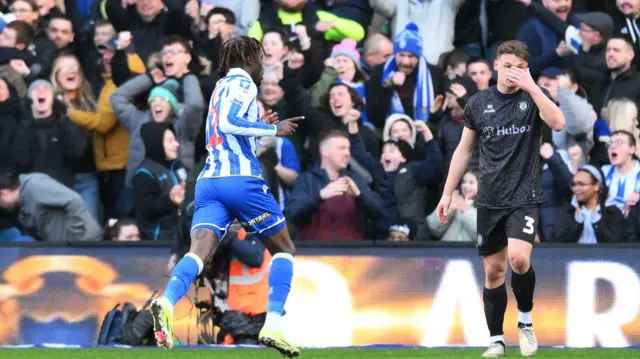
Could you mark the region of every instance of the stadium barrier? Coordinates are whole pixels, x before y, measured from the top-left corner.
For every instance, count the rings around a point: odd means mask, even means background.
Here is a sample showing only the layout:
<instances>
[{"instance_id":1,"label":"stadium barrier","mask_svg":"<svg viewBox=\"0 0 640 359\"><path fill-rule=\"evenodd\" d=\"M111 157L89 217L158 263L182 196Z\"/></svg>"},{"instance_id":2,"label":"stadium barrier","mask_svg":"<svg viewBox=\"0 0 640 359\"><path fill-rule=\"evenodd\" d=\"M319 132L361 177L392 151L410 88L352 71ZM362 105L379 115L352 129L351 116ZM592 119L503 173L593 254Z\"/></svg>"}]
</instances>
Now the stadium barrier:
<instances>
[{"instance_id":1,"label":"stadium barrier","mask_svg":"<svg viewBox=\"0 0 640 359\"><path fill-rule=\"evenodd\" d=\"M419 345L431 347L452 346L486 346L488 339L482 304L483 277L481 260L471 245L414 244L392 245L359 243L301 243L295 265L295 277L283 324L284 329L291 341L302 346L316 347L385 344ZM141 306L154 290L163 290L167 277L168 246L158 243L132 243L70 244L64 247L42 244L2 245L0 263L0 345L42 344L49 343L89 346L94 345L104 314L117 303L127 300ZM542 245L534 251L533 259L537 280L534 310L534 321L540 345L547 346L590 347L623 347L640 345L640 245L617 244L589 246L561 245ZM175 308L175 331L184 344L196 344L196 312L191 303L194 293L192 288L188 298L183 298ZM515 299L509 290L509 306L505 320L505 333L508 344L517 344Z\"/></svg>"}]
</instances>

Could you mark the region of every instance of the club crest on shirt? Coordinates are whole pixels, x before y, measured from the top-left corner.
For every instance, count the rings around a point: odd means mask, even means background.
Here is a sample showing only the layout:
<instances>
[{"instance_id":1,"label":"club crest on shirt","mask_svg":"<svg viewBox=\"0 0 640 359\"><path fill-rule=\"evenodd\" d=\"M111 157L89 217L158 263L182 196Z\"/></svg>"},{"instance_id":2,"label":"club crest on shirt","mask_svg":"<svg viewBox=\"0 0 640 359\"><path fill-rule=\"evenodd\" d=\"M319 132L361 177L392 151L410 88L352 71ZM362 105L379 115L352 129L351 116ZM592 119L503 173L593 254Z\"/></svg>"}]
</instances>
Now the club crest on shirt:
<instances>
[{"instance_id":1,"label":"club crest on shirt","mask_svg":"<svg viewBox=\"0 0 640 359\"><path fill-rule=\"evenodd\" d=\"M483 130L483 135L488 139L494 136L494 127L488 126L490 127L484 127Z\"/></svg>"},{"instance_id":2,"label":"club crest on shirt","mask_svg":"<svg viewBox=\"0 0 640 359\"><path fill-rule=\"evenodd\" d=\"M484 241L483 236L480 234L478 234L477 239L477 246L479 247L483 245Z\"/></svg>"},{"instance_id":3,"label":"club crest on shirt","mask_svg":"<svg viewBox=\"0 0 640 359\"><path fill-rule=\"evenodd\" d=\"M529 105L526 101L520 101L518 105L518 110L522 112L524 112L528 109Z\"/></svg>"}]
</instances>

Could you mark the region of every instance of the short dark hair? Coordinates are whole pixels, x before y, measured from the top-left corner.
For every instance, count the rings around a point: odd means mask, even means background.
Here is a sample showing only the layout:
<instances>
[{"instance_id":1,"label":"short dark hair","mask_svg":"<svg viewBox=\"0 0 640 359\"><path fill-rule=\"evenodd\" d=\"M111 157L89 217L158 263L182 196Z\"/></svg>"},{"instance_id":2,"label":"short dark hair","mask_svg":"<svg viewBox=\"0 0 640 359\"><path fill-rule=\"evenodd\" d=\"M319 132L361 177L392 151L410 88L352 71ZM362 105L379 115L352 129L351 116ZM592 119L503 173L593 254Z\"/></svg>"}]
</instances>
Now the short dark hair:
<instances>
[{"instance_id":1,"label":"short dark hair","mask_svg":"<svg viewBox=\"0 0 640 359\"><path fill-rule=\"evenodd\" d=\"M172 45L177 43L181 45L185 50L185 51L190 52L191 49L187 40L184 38L178 35L169 35L164 38L164 39L162 43L162 47Z\"/></svg>"},{"instance_id":2,"label":"short dark hair","mask_svg":"<svg viewBox=\"0 0 640 359\"><path fill-rule=\"evenodd\" d=\"M612 132L611 137L612 137L615 135L624 135L628 138L629 142L630 145L635 147L636 145L636 141L634 135L628 131L624 130L617 130Z\"/></svg>"},{"instance_id":3,"label":"short dark hair","mask_svg":"<svg viewBox=\"0 0 640 359\"><path fill-rule=\"evenodd\" d=\"M96 20L96 21L92 30L92 36L95 36L96 32L98 27L107 26L113 26L109 20L100 18L101 19Z\"/></svg>"},{"instance_id":4,"label":"short dark hair","mask_svg":"<svg viewBox=\"0 0 640 359\"><path fill-rule=\"evenodd\" d=\"M20 184L19 179L17 173L13 172L0 172L0 190L14 190L18 188L19 188Z\"/></svg>"},{"instance_id":5,"label":"short dark hair","mask_svg":"<svg viewBox=\"0 0 640 359\"><path fill-rule=\"evenodd\" d=\"M113 26L110 21L106 19L101 18L97 20L96 21L94 25L94 31L95 33L95 28L102 26L106 26L107 25Z\"/></svg>"},{"instance_id":6,"label":"short dark hair","mask_svg":"<svg viewBox=\"0 0 640 359\"><path fill-rule=\"evenodd\" d=\"M282 42L283 42L284 46L289 46L289 40L288 36L286 32L280 28L270 28L263 32L263 38L269 33L275 33L280 37Z\"/></svg>"},{"instance_id":7,"label":"short dark hair","mask_svg":"<svg viewBox=\"0 0 640 359\"><path fill-rule=\"evenodd\" d=\"M466 64L467 68L471 65L477 63L483 63L488 66L491 71L491 65L489 61L485 58L481 57L471 57L467 60Z\"/></svg>"},{"instance_id":8,"label":"short dark hair","mask_svg":"<svg viewBox=\"0 0 640 359\"><path fill-rule=\"evenodd\" d=\"M342 138L349 139L349 137L348 133L343 130L335 129L334 129L321 134L318 144L321 146L323 143L331 139L336 138Z\"/></svg>"},{"instance_id":9,"label":"short dark hair","mask_svg":"<svg viewBox=\"0 0 640 359\"><path fill-rule=\"evenodd\" d=\"M502 43L497 50L496 59L503 55L508 54L513 55L519 57L528 62L530 55L528 48L524 42L517 40L510 40Z\"/></svg>"},{"instance_id":10,"label":"short dark hair","mask_svg":"<svg viewBox=\"0 0 640 359\"><path fill-rule=\"evenodd\" d=\"M226 23L234 25L236 25L236 17L233 11L223 7L215 7L208 13L206 19L207 23L209 22L212 16L217 14L222 15L225 19Z\"/></svg>"},{"instance_id":11,"label":"short dark hair","mask_svg":"<svg viewBox=\"0 0 640 359\"><path fill-rule=\"evenodd\" d=\"M467 60L468 62L469 56L463 48L458 48L449 52L446 56L444 64L446 70L447 65L453 68L457 66L462 63L466 65Z\"/></svg>"},{"instance_id":12,"label":"short dark hair","mask_svg":"<svg viewBox=\"0 0 640 359\"><path fill-rule=\"evenodd\" d=\"M588 94L586 90L580 85L580 82L578 77L578 73L573 69L565 69L564 72L565 75L568 76L572 84L577 84L578 86L576 93L578 96L586 99L588 98Z\"/></svg>"},{"instance_id":13,"label":"short dark hair","mask_svg":"<svg viewBox=\"0 0 640 359\"><path fill-rule=\"evenodd\" d=\"M50 25L53 20L61 20L69 22L72 26L72 32L73 30L73 23L71 19L67 16L63 14L54 14L48 21L48 23L47 27Z\"/></svg>"},{"instance_id":14,"label":"short dark hair","mask_svg":"<svg viewBox=\"0 0 640 359\"><path fill-rule=\"evenodd\" d=\"M19 0L26 3L31 7L32 11L37 11L39 10L39 6L38 6L36 1L34 0ZM12 4L12 7L14 2L15 4L15 0L14 1Z\"/></svg>"},{"instance_id":15,"label":"short dark hair","mask_svg":"<svg viewBox=\"0 0 640 359\"><path fill-rule=\"evenodd\" d=\"M274 33L278 35L282 42L284 46L288 48L290 52L301 52L301 48L300 45L299 40L295 33L290 33L281 28L275 27L274 28L270 28L263 32L263 40L266 35L270 33Z\"/></svg>"},{"instance_id":16,"label":"short dark hair","mask_svg":"<svg viewBox=\"0 0 640 359\"><path fill-rule=\"evenodd\" d=\"M477 168L468 168L465 172L463 176L469 173L475 176L478 181L479 181L480 177L481 177L481 173L479 169Z\"/></svg>"},{"instance_id":17,"label":"short dark hair","mask_svg":"<svg viewBox=\"0 0 640 359\"><path fill-rule=\"evenodd\" d=\"M235 36L225 42L222 47L220 55L220 67L219 71L221 76L226 76L230 69L236 67L243 67L251 63L260 61L261 56L265 53L261 43L256 39L246 36Z\"/></svg>"},{"instance_id":18,"label":"short dark hair","mask_svg":"<svg viewBox=\"0 0 640 359\"><path fill-rule=\"evenodd\" d=\"M613 36L607 40L607 43L612 40L620 40L624 42L626 44L629 51L634 51L634 46L632 42L632 40L625 36Z\"/></svg>"},{"instance_id":19,"label":"short dark hair","mask_svg":"<svg viewBox=\"0 0 640 359\"><path fill-rule=\"evenodd\" d=\"M113 239L118 237L120 233L122 227L130 225L134 225L137 226L137 222L131 218L125 217L116 221L112 226L108 226L107 230L105 231L107 236L104 240L113 240Z\"/></svg>"},{"instance_id":20,"label":"short dark hair","mask_svg":"<svg viewBox=\"0 0 640 359\"><path fill-rule=\"evenodd\" d=\"M17 34L16 43L25 45L27 47L31 45L35 40L35 32L32 26L27 23L23 21L15 20L6 25L6 28L9 28L15 30Z\"/></svg>"},{"instance_id":21,"label":"short dark hair","mask_svg":"<svg viewBox=\"0 0 640 359\"><path fill-rule=\"evenodd\" d=\"M340 82L333 82L329 87L326 94L323 102L324 102L326 109L330 111L330 94L331 90L335 88L340 86L344 86L347 90L352 100L354 109L356 109L360 111L364 109L364 101L359 93L353 88L344 83Z\"/></svg>"}]
</instances>

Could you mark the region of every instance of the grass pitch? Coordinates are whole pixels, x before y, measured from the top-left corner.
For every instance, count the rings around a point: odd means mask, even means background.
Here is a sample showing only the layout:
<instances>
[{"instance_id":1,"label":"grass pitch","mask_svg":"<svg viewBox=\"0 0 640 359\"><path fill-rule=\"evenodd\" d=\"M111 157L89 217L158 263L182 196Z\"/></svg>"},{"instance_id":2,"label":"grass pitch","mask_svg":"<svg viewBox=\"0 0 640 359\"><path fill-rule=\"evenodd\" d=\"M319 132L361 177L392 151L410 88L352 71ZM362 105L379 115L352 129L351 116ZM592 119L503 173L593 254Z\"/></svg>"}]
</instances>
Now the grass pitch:
<instances>
[{"instance_id":1,"label":"grass pitch","mask_svg":"<svg viewBox=\"0 0 640 359\"><path fill-rule=\"evenodd\" d=\"M110 348L106 349L0 349L0 358L23 359L41 358L52 359L153 359L212 358L235 359L251 359L258 358L272 359L282 358L275 350L269 349L175 349L170 351L158 348L140 349L123 349ZM299 358L320 359L357 359L392 358L472 358L479 359L484 349L370 349L348 348L346 349L303 349ZM640 358L640 350L628 349L553 349L541 348L534 358ZM522 357L517 348L508 348L507 357Z\"/></svg>"}]
</instances>

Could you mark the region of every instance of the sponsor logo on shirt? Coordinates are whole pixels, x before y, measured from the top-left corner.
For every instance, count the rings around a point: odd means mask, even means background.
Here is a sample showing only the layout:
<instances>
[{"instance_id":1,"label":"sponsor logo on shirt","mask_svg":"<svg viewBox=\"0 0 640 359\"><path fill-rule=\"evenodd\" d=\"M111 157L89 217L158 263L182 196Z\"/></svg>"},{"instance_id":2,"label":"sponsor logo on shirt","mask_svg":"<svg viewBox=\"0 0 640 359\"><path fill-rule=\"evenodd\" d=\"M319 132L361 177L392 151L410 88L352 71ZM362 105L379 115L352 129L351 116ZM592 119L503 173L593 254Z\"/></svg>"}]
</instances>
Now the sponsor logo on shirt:
<instances>
[{"instance_id":1,"label":"sponsor logo on shirt","mask_svg":"<svg viewBox=\"0 0 640 359\"><path fill-rule=\"evenodd\" d=\"M494 137L504 136L511 135L516 135L531 131L531 125L523 126L519 127L514 125L509 126L511 127L500 126L495 128L490 126L483 128L483 136L487 139Z\"/></svg>"}]
</instances>

